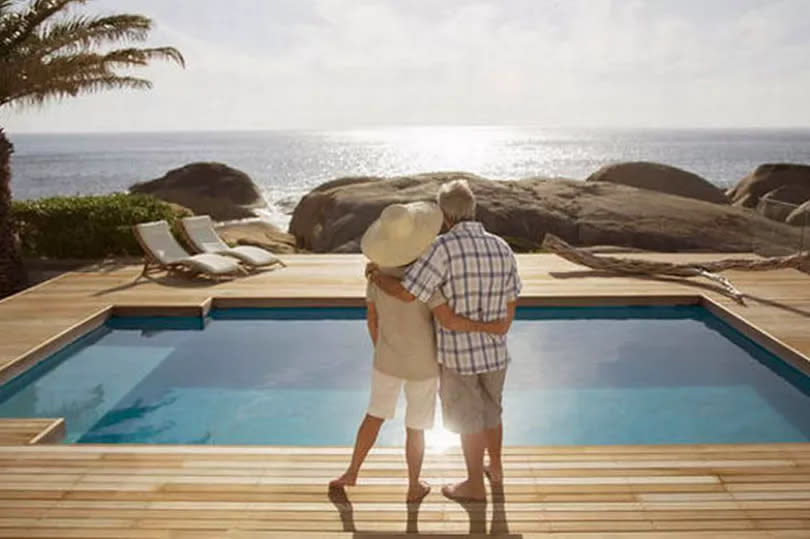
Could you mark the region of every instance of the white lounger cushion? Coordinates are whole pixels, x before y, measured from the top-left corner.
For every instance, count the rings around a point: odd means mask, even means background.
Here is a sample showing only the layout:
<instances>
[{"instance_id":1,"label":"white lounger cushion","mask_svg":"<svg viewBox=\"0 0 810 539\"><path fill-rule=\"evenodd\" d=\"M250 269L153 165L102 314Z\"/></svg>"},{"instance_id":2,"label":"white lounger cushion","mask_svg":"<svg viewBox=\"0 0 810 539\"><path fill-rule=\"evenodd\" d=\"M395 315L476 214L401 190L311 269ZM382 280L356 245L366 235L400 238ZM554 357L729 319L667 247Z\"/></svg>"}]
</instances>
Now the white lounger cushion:
<instances>
[{"instance_id":1,"label":"white lounger cushion","mask_svg":"<svg viewBox=\"0 0 810 539\"><path fill-rule=\"evenodd\" d=\"M214 253L234 257L252 266L266 266L282 262L277 256L262 248L251 246L244 246L230 247L219 237L214 228L213 223L209 216L195 216L182 219L182 224L189 239L196 249L204 253Z\"/></svg>"},{"instance_id":2,"label":"white lounger cushion","mask_svg":"<svg viewBox=\"0 0 810 539\"><path fill-rule=\"evenodd\" d=\"M156 261L165 266L180 264L208 273L218 275L240 271L238 263L233 259L213 254L201 254L191 256L175 239L166 221L149 222L135 225L141 239L149 253Z\"/></svg>"},{"instance_id":3,"label":"white lounger cushion","mask_svg":"<svg viewBox=\"0 0 810 539\"><path fill-rule=\"evenodd\" d=\"M237 272L239 268L238 262L231 258L218 255L205 253L186 257L178 262L187 266L205 273L217 275L227 274Z\"/></svg>"},{"instance_id":4,"label":"white lounger cushion","mask_svg":"<svg viewBox=\"0 0 810 539\"><path fill-rule=\"evenodd\" d=\"M215 253L228 250L229 246L217 235L214 229L212 221L209 216L195 216L193 217L187 217L182 219L182 224L189 239L199 251Z\"/></svg>"},{"instance_id":5,"label":"white lounger cushion","mask_svg":"<svg viewBox=\"0 0 810 539\"><path fill-rule=\"evenodd\" d=\"M167 265L175 264L191 256L180 245L173 236L166 221L157 221L155 222L145 223L134 225L145 246L156 260L162 264Z\"/></svg>"},{"instance_id":6,"label":"white lounger cushion","mask_svg":"<svg viewBox=\"0 0 810 539\"><path fill-rule=\"evenodd\" d=\"M274 264L280 262L279 258L272 253L262 248L251 246L237 246L220 252L220 254L234 257L252 266L265 266Z\"/></svg>"}]
</instances>

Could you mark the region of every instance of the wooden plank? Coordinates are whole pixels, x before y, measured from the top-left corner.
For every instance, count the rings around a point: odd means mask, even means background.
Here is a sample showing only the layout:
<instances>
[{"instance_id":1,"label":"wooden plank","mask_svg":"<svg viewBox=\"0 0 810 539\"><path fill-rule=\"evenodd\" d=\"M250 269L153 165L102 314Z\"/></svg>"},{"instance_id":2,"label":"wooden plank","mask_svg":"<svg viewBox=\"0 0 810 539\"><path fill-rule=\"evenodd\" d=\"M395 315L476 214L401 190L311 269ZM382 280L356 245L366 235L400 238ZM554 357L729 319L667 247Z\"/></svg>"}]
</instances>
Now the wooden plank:
<instances>
[{"instance_id":1,"label":"wooden plank","mask_svg":"<svg viewBox=\"0 0 810 539\"><path fill-rule=\"evenodd\" d=\"M0 445L13 446L31 444L35 444L54 443L60 441L64 436L64 419L39 419L23 418L19 419L7 418L2 418L0 421Z\"/></svg>"},{"instance_id":2,"label":"wooden plank","mask_svg":"<svg viewBox=\"0 0 810 539\"><path fill-rule=\"evenodd\" d=\"M368 465L379 473L348 491L344 500L330 500L325 488L329 475L323 471L338 470L331 451L299 449L268 452L277 460L261 461L265 452L253 447L196 448L192 447L151 447L59 446L47 451L36 447L21 448L0 462L0 530L19 529L23 521L29 530L48 530L58 536L80 531L90 537L102 530L190 531L200 534L232 531L341 533L349 517L357 529L379 532L402 532L409 524L408 509L402 500L405 488L401 468L394 468L392 458L400 449L370 454ZM716 454L735 452L730 447L638 447L635 454L656 456L642 467L615 457L628 454L628 447L580 448L583 455L593 451L601 457L597 468L589 460L551 461L567 475L547 475L549 468L520 466L521 460L513 460L514 470L507 477L504 496L481 512L471 514L434 491L420 507L417 522L422 533L465 533L470 527L503 525L513 533L569 533L682 532L681 538L709 532L739 532L756 530L805 531L810 509L810 492L789 473L772 474L774 468L797 468L780 445L742 447L744 453L757 455L759 459L717 462ZM460 454L429 455L424 475L436 484L460 470ZM724 475L693 475L696 466L705 463L704 471L731 462L745 471L746 482L724 483ZM290 474L277 474L284 458L296 457ZM621 475L604 475L608 462L627 467ZM222 468L222 464L242 461L249 468ZM686 475L679 476L676 454L683 458ZM303 473L307 458L316 474ZM803 453L804 445L790 444L791 451ZM507 448L520 456L527 452L521 448ZM566 448L563 455L577 450Z\"/></svg>"},{"instance_id":3,"label":"wooden plank","mask_svg":"<svg viewBox=\"0 0 810 539\"><path fill-rule=\"evenodd\" d=\"M64 440L66 433L66 425L64 419L61 418L51 421L51 423L27 442L31 445L44 444L53 444L62 442Z\"/></svg>"}]
</instances>

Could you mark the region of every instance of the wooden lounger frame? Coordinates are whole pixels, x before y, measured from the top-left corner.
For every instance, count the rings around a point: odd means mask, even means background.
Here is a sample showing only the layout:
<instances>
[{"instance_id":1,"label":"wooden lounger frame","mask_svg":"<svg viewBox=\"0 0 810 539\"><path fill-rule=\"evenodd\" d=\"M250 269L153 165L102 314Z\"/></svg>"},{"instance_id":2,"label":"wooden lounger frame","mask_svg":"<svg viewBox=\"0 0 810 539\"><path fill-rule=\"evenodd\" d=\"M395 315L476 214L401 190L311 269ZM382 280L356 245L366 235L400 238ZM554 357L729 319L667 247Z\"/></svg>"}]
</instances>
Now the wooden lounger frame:
<instances>
[{"instance_id":1,"label":"wooden lounger frame","mask_svg":"<svg viewBox=\"0 0 810 539\"><path fill-rule=\"evenodd\" d=\"M137 226L132 226L131 229L136 239L144 254L144 263L141 273L136 277L136 281L143 277L147 276L154 271L165 271L170 273L174 273L185 278L193 278L198 275L203 274L210 278L220 280L224 277L231 276L245 275L249 273L242 265L238 265L237 271L219 275L205 272L192 268L183 262L166 264L157 259L148 245L141 235Z\"/></svg>"},{"instance_id":2,"label":"wooden lounger frame","mask_svg":"<svg viewBox=\"0 0 810 539\"><path fill-rule=\"evenodd\" d=\"M238 259L243 266L246 266L249 271L257 271L265 268L269 268L278 265L284 268L288 267L282 260L277 258L277 260L270 264L262 266L258 266L250 263L242 258L232 257ZM187 246L191 246L198 255L206 252L198 248L196 242L191 237L181 220L180 233ZM263 249L271 254L275 255L277 254L258 245L248 245ZM227 243L220 237L223 243ZM229 256L224 254L221 256ZM211 253L214 254L221 254L219 253Z\"/></svg>"}]
</instances>

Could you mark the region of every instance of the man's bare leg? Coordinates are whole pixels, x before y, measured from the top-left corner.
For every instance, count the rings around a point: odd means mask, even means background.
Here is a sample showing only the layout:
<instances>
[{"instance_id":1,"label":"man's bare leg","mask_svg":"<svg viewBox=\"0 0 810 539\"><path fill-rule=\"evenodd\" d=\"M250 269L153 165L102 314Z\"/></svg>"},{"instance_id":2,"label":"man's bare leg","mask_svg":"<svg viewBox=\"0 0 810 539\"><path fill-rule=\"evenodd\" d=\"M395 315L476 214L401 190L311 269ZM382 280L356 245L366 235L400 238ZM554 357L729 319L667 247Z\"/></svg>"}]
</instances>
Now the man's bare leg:
<instances>
[{"instance_id":1,"label":"man's bare leg","mask_svg":"<svg viewBox=\"0 0 810 539\"><path fill-rule=\"evenodd\" d=\"M501 422L497 427L486 430L487 450L489 457L489 463L485 470L486 474L492 483L501 483L503 480L502 455L503 426Z\"/></svg>"},{"instance_id":2,"label":"man's bare leg","mask_svg":"<svg viewBox=\"0 0 810 539\"><path fill-rule=\"evenodd\" d=\"M480 431L476 433L460 435L468 476L466 480L454 485L447 485L443 487L442 492L446 497L461 501L486 501L486 494L483 477L483 459L487 444L486 431Z\"/></svg>"},{"instance_id":3,"label":"man's bare leg","mask_svg":"<svg viewBox=\"0 0 810 539\"><path fill-rule=\"evenodd\" d=\"M423 462L425 445L424 438L424 430L406 428L406 458L408 470L409 486L407 496L407 500L410 504L421 500L429 493L430 489L429 484L419 480Z\"/></svg>"},{"instance_id":4,"label":"man's bare leg","mask_svg":"<svg viewBox=\"0 0 810 539\"><path fill-rule=\"evenodd\" d=\"M351 462L345 473L328 483L330 488L338 488L355 485L359 470L368 453L373 446L384 420L367 414L359 427L357 434Z\"/></svg>"}]
</instances>

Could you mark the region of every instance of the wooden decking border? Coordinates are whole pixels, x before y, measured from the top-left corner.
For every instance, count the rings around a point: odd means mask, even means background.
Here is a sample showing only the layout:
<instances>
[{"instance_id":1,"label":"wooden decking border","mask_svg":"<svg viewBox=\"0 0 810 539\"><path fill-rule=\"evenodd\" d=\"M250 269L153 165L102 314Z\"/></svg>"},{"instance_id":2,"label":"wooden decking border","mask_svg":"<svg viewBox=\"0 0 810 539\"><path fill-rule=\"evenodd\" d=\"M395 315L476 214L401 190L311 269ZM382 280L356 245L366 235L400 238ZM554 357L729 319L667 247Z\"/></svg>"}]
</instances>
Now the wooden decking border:
<instances>
[{"instance_id":1,"label":"wooden decking border","mask_svg":"<svg viewBox=\"0 0 810 539\"><path fill-rule=\"evenodd\" d=\"M108 306L100 309L96 312L41 343L26 353L13 359L0 367L0 385L28 370L37 364L76 340L105 324L114 308Z\"/></svg>"},{"instance_id":2,"label":"wooden decking border","mask_svg":"<svg viewBox=\"0 0 810 539\"><path fill-rule=\"evenodd\" d=\"M0 446L8 446L45 444L60 443L65 437L65 422L63 418L56 419L23 418L19 419L0 419Z\"/></svg>"},{"instance_id":3,"label":"wooden decking border","mask_svg":"<svg viewBox=\"0 0 810 539\"><path fill-rule=\"evenodd\" d=\"M810 356L804 354L782 342L772 334L756 326L734 312L706 296L701 296L699 304L710 312L778 357L804 373L810 376Z\"/></svg>"},{"instance_id":4,"label":"wooden decking border","mask_svg":"<svg viewBox=\"0 0 810 539\"><path fill-rule=\"evenodd\" d=\"M493 532L509 537L602 538L810 538L810 444L731 444L643 446L505 447L506 479L503 494L492 490L487 508L464 507L444 499L435 488L417 512L403 503L405 471L401 448L374 449L360 483L338 498L326 493L326 482L345 467L351 448L39 445L58 440L65 426L53 424L38 433L29 419L22 422L16 440L29 445L0 446L0 537L218 538L223 537L397 537L415 531L435 537ZM10 340L0 339L0 378L9 379L101 324L111 315L206 315L212 308L288 306L349 306L362 304L361 258L353 256L287 256L288 268L210 287L169 280L130 285L136 267L109 272L68 274L0 302L0 332ZM545 254L518 256L524 286L523 305L555 306L614 305L701 305L781 358L808 372L810 354L810 276L789 269L753 276L729 271L738 288L752 292L748 307L741 307L704 283L671 279L652 280L599 275ZM457 450L427 455L423 474L435 485L462 477L462 459ZM673 261L710 255L658 255L659 259Z\"/></svg>"},{"instance_id":5,"label":"wooden decking border","mask_svg":"<svg viewBox=\"0 0 810 539\"><path fill-rule=\"evenodd\" d=\"M383 448L372 451L358 485L341 492L328 492L326 482L341 472L350 456L350 448L131 446L35 446L24 448L0 447L0 537L253 537L282 536L399 537L410 531L436 537L486 533L514 538L557 537L647 538L651 537L798 538L810 535L810 444L748 444L723 446L508 447L504 453L506 474L503 488L490 489L488 504L459 504L444 499L437 488L418 506L404 504L406 477L401 448ZM463 459L457 450L426 455L424 476L434 487L463 476Z\"/></svg>"}]
</instances>

